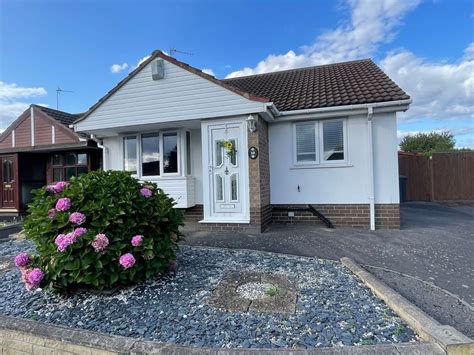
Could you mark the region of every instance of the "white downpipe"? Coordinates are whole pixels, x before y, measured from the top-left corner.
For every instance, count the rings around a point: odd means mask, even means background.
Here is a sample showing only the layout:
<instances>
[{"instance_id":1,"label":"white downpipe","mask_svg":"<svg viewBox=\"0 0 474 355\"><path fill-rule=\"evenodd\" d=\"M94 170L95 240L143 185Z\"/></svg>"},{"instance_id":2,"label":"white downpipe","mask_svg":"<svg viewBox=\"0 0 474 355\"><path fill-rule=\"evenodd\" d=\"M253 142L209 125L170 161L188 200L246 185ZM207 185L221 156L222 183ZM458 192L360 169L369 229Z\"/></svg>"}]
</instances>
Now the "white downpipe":
<instances>
[{"instance_id":1,"label":"white downpipe","mask_svg":"<svg viewBox=\"0 0 474 355\"><path fill-rule=\"evenodd\" d=\"M374 185L373 148L373 132L372 128L373 108L372 106L367 106L367 128L368 150L368 170L369 192L369 196L368 196L370 212L370 230L375 230L375 192Z\"/></svg>"},{"instance_id":2,"label":"white downpipe","mask_svg":"<svg viewBox=\"0 0 474 355\"><path fill-rule=\"evenodd\" d=\"M102 149L103 158L102 162L103 168L102 170L106 171L107 169L108 163L107 159L108 155L108 148L105 146L101 144L100 139L99 141L93 133L92 135L91 133L90 138L97 143L97 147L98 147Z\"/></svg>"}]
</instances>

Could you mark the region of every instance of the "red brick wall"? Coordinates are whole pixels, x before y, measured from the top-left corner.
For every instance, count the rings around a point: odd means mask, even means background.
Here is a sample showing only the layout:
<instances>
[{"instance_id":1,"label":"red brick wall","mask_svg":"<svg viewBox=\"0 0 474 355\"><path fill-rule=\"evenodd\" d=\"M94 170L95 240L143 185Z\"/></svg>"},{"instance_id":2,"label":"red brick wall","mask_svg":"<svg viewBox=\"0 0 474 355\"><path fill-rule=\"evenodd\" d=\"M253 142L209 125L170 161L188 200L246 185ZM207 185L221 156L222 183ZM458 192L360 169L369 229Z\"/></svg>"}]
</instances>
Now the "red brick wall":
<instances>
[{"instance_id":1,"label":"red brick wall","mask_svg":"<svg viewBox=\"0 0 474 355\"><path fill-rule=\"evenodd\" d=\"M248 148L255 146L258 150L258 157L255 159L249 159L249 187L250 219L251 225L263 232L271 222L270 193L269 149L268 144L268 124L262 118L255 116L257 119L257 130L252 133L248 132Z\"/></svg>"}]
</instances>

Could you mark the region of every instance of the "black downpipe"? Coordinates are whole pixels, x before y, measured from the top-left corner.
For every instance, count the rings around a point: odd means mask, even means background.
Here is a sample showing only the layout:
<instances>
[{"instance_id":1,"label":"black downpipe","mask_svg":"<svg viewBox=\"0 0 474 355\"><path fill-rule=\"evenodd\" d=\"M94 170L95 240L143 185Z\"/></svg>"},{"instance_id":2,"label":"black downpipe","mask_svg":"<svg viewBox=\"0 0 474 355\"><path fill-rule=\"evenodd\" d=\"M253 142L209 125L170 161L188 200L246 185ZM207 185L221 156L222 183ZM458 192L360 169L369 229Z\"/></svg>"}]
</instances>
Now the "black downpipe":
<instances>
[{"instance_id":1,"label":"black downpipe","mask_svg":"<svg viewBox=\"0 0 474 355\"><path fill-rule=\"evenodd\" d=\"M314 216L318 217L328 228L334 228L334 226L330 220L320 212L316 210L313 206L308 204L307 207L274 207L272 208L276 210L289 211L307 211L311 212Z\"/></svg>"}]
</instances>

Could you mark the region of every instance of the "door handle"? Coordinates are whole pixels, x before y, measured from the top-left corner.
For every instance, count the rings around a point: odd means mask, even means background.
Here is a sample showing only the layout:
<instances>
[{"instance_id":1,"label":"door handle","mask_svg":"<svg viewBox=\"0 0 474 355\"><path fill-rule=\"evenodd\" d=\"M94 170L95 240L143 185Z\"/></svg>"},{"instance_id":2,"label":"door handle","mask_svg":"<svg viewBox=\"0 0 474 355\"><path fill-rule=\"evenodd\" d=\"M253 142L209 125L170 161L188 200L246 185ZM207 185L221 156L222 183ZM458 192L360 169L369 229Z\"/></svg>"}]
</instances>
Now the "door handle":
<instances>
[{"instance_id":1,"label":"door handle","mask_svg":"<svg viewBox=\"0 0 474 355\"><path fill-rule=\"evenodd\" d=\"M210 165L208 167L208 174L212 174L213 172L213 167L214 166Z\"/></svg>"}]
</instances>

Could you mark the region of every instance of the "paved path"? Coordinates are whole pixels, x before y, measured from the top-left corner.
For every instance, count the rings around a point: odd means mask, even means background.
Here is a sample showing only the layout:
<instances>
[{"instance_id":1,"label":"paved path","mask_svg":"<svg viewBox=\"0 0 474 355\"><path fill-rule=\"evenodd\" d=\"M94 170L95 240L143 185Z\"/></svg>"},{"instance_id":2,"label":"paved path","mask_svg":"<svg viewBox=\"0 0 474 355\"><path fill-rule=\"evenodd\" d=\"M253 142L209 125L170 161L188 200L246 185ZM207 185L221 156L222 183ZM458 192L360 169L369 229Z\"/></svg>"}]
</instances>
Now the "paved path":
<instances>
[{"instance_id":1,"label":"paved path","mask_svg":"<svg viewBox=\"0 0 474 355\"><path fill-rule=\"evenodd\" d=\"M450 207L427 203L409 203L403 205L401 210L402 222L402 230L380 230L375 232L343 229L330 229L308 226L273 226L269 232L259 235L199 232L187 232L186 244L234 248L244 248L307 256L313 256L338 260L345 255L362 264L369 265L368 269L439 321L453 326L470 337L474 336L474 206Z\"/></svg>"}]
</instances>

